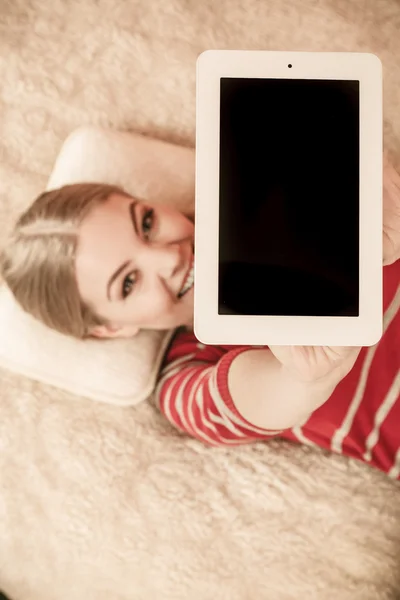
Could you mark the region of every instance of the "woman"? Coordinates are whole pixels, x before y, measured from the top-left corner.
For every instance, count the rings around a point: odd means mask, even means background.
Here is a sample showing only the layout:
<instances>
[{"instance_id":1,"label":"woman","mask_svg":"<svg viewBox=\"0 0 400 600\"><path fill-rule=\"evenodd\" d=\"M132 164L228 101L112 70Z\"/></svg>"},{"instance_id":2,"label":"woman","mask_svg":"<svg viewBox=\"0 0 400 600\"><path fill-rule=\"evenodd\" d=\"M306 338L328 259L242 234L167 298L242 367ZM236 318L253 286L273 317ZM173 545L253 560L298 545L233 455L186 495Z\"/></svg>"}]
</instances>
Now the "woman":
<instances>
[{"instance_id":1,"label":"woman","mask_svg":"<svg viewBox=\"0 0 400 600\"><path fill-rule=\"evenodd\" d=\"M105 338L135 335L140 328L170 329L179 328L167 354L157 388L158 403L161 411L178 428L211 445L236 445L279 435L287 439L313 444L365 461L396 478L400 477L400 294L400 177L386 160L384 176L384 334L378 345L372 348L297 347L210 347L198 343L191 329L193 314L193 223L184 215L173 209L136 200L117 187L98 184L73 185L42 194L19 219L3 253L2 268L4 279L23 308L50 327L78 338L93 336Z\"/></svg>"}]
</instances>

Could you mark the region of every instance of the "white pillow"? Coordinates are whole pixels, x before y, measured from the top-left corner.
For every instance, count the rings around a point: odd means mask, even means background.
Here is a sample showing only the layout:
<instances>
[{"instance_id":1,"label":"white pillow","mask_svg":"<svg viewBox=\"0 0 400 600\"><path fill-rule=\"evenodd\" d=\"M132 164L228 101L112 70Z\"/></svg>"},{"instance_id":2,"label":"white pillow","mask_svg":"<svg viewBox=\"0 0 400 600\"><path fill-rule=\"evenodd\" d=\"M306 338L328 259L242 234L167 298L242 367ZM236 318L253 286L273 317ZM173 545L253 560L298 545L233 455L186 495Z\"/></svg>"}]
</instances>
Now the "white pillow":
<instances>
[{"instance_id":1,"label":"white pillow","mask_svg":"<svg viewBox=\"0 0 400 600\"><path fill-rule=\"evenodd\" d=\"M116 340L77 340L51 330L22 311L7 288L3 285L0 289L0 366L30 378L58 387L74 394L103 402L121 405L133 405L147 398L153 390L162 359L173 332L141 331L135 338ZM117 183L134 196L173 205L190 215L193 211L194 197L194 150L177 146L135 134L85 127L71 134L62 147L46 189L54 189L68 183L89 182Z\"/></svg>"}]
</instances>

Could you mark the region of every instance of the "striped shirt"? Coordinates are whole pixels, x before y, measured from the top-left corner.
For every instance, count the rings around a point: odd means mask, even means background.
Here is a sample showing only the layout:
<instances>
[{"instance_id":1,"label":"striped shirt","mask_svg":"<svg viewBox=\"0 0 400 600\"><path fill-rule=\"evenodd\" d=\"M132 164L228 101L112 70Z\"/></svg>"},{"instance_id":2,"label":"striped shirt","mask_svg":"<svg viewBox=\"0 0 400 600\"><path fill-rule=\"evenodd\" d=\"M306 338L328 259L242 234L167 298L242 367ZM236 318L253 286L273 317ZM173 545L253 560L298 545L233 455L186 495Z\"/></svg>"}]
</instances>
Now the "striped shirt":
<instances>
[{"instance_id":1,"label":"striped shirt","mask_svg":"<svg viewBox=\"0 0 400 600\"><path fill-rule=\"evenodd\" d=\"M192 332L178 332L166 355L157 388L156 397L160 410L172 424L182 431L210 445L235 445L267 439L276 435L289 440L317 446L361 460L388 473L393 478L400 479L400 260L393 265L384 268L384 333L379 343L372 347L362 349L356 363L351 371L339 384L329 399L304 422L289 430L277 432L256 427L244 419L236 408L228 388L228 373L233 360L239 354L247 351L249 347L219 346L206 346L198 342Z\"/></svg>"}]
</instances>

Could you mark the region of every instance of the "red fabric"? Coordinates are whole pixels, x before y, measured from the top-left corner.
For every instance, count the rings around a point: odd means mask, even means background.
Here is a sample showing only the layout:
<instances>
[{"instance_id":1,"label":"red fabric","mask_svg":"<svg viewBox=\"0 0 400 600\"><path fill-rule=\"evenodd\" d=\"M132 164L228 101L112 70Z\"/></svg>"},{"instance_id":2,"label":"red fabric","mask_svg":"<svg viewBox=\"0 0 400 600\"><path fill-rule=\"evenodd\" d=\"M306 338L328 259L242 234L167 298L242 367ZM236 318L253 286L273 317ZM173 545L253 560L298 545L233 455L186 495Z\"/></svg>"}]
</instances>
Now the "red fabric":
<instances>
[{"instance_id":1,"label":"red fabric","mask_svg":"<svg viewBox=\"0 0 400 600\"><path fill-rule=\"evenodd\" d=\"M205 346L197 341L193 333L186 332L178 333L167 353L157 390L157 399L161 411L179 429L211 445L235 445L264 439L278 435L286 439L318 446L362 460L388 473L395 478L400 478L400 289L400 260L393 265L384 268L384 334L379 344L371 348L363 348L352 371L337 387L326 403L314 412L305 424L283 432L263 430L248 423L237 411L228 388L228 374L231 363L239 353L247 351L247 347Z\"/></svg>"}]
</instances>

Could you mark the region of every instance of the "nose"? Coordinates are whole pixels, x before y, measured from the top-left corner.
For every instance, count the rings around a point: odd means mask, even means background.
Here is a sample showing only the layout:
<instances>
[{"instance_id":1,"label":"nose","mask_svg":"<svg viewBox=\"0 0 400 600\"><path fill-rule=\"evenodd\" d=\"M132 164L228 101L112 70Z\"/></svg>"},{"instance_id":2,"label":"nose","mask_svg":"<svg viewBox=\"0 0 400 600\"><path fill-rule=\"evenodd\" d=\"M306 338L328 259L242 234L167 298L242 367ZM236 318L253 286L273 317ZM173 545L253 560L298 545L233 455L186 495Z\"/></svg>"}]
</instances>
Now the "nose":
<instances>
[{"instance_id":1,"label":"nose","mask_svg":"<svg viewBox=\"0 0 400 600\"><path fill-rule=\"evenodd\" d=\"M167 281L174 276L182 267L183 263L183 255L181 245L178 243L172 243L168 244L153 244L148 247L147 260L147 269L153 272Z\"/></svg>"}]
</instances>

